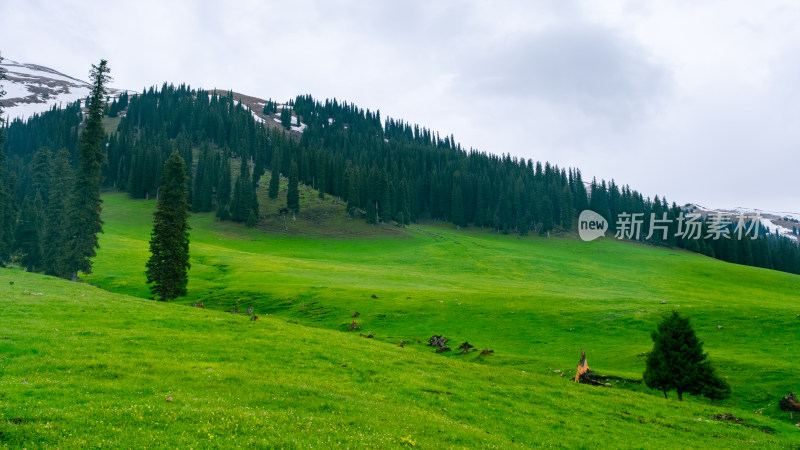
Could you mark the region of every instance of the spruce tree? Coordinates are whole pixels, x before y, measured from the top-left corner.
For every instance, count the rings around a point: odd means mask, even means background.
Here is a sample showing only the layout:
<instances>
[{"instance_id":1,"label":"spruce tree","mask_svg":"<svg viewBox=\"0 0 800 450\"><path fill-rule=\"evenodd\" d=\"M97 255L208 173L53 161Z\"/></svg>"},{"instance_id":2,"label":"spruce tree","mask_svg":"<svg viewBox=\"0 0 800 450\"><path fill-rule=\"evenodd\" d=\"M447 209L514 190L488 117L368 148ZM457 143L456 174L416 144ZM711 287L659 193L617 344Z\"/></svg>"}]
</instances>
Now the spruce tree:
<instances>
[{"instance_id":1,"label":"spruce tree","mask_svg":"<svg viewBox=\"0 0 800 450\"><path fill-rule=\"evenodd\" d=\"M711 400L711 403L714 404L718 401L729 397L731 393L731 388L729 384L725 379L718 376L715 369L708 360L703 366L703 383L700 392L703 396Z\"/></svg>"},{"instance_id":2,"label":"spruce tree","mask_svg":"<svg viewBox=\"0 0 800 450\"><path fill-rule=\"evenodd\" d=\"M292 211L293 215L299 213L300 204L299 206L298 173L298 168L296 162L292 160L289 176L289 182L287 196L287 208Z\"/></svg>"},{"instance_id":3,"label":"spruce tree","mask_svg":"<svg viewBox=\"0 0 800 450\"><path fill-rule=\"evenodd\" d=\"M42 267L43 254L42 245L42 238L44 217L43 204L41 193L37 192L34 198L26 197L21 209L20 217L17 224L15 244L17 248L22 254L21 265L31 272L41 271Z\"/></svg>"},{"instance_id":4,"label":"spruce tree","mask_svg":"<svg viewBox=\"0 0 800 450\"><path fill-rule=\"evenodd\" d=\"M38 193L41 195L43 204L45 207L49 199L49 186L52 175L52 154L47 147L42 147L35 153L30 165L31 182L30 189L33 194Z\"/></svg>"},{"instance_id":5,"label":"spruce tree","mask_svg":"<svg viewBox=\"0 0 800 450\"><path fill-rule=\"evenodd\" d=\"M290 130L291 126L292 118L291 110L289 109L287 105L284 105L281 111L280 116L281 123L286 130Z\"/></svg>"},{"instance_id":6,"label":"spruce tree","mask_svg":"<svg viewBox=\"0 0 800 450\"><path fill-rule=\"evenodd\" d=\"M572 192L568 185L566 185L562 188L561 197L561 222L562 228L566 231L571 230L572 224L574 219L573 200Z\"/></svg>"},{"instance_id":7,"label":"spruce tree","mask_svg":"<svg viewBox=\"0 0 800 450\"><path fill-rule=\"evenodd\" d=\"M460 185L460 181L454 183L452 193L452 222L459 228L466 225L464 217L463 205L463 201L462 190Z\"/></svg>"},{"instance_id":8,"label":"spruce tree","mask_svg":"<svg viewBox=\"0 0 800 450\"><path fill-rule=\"evenodd\" d=\"M279 145L273 145L273 152L270 164L271 164L271 172L268 190L268 197L270 200L274 200L278 197L280 182L280 149Z\"/></svg>"},{"instance_id":9,"label":"spruce tree","mask_svg":"<svg viewBox=\"0 0 800 450\"><path fill-rule=\"evenodd\" d=\"M146 265L147 282L154 296L163 301L186 295L187 271L190 267L189 256L188 209L187 197L188 189L185 162L175 150L165 162L162 179L164 183L161 188L154 218L154 224L150 242L151 256Z\"/></svg>"},{"instance_id":10,"label":"spruce tree","mask_svg":"<svg viewBox=\"0 0 800 450\"><path fill-rule=\"evenodd\" d=\"M91 273L92 262L90 258L96 256L95 249L99 247L97 234L102 232L100 188L101 180L101 169L105 156L102 144L104 133L102 118L107 83L111 80L106 60L102 60L98 66L92 65L90 76L92 87L88 103L88 113L85 123L85 127L80 136L80 146L78 158L78 168L76 172L73 193L68 209L67 236L68 243L66 260L71 272L71 280L77 281L78 272Z\"/></svg>"},{"instance_id":11,"label":"spruce tree","mask_svg":"<svg viewBox=\"0 0 800 450\"><path fill-rule=\"evenodd\" d=\"M231 203L231 217L234 221L241 222L247 222L252 214L257 222L259 212L258 202L255 187L251 180L249 165L246 161L242 161L240 173L235 184L233 199Z\"/></svg>"},{"instance_id":12,"label":"spruce tree","mask_svg":"<svg viewBox=\"0 0 800 450\"><path fill-rule=\"evenodd\" d=\"M46 274L65 278L70 275L70 269L67 265L66 256L67 243L65 237L66 230L63 226L67 218L66 208L68 204L73 187L74 177L70 161L71 157L68 149L62 148L55 157L53 165L53 174L49 186L50 197L45 212L45 229L42 247L47 250L49 257L45 258L43 270Z\"/></svg>"},{"instance_id":13,"label":"spruce tree","mask_svg":"<svg viewBox=\"0 0 800 450\"><path fill-rule=\"evenodd\" d=\"M643 378L648 388L662 390L666 399L668 391L677 390L678 399L682 401L684 393L695 394L705 394L713 399L723 398L730 389L725 382L717 377L707 358L707 354L703 353L703 344L697 337L691 325L690 319L681 315L676 311L672 311L651 334L655 346L648 355Z\"/></svg>"},{"instance_id":14,"label":"spruce tree","mask_svg":"<svg viewBox=\"0 0 800 450\"><path fill-rule=\"evenodd\" d=\"M268 196L270 200L274 200L277 198L279 191L280 175L276 164L273 165L271 172L268 190Z\"/></svg>"},{"instance_id":15,"label":"spruce tree","mask_svg":"<svg viewBox=\"0 0 800 450\"><path fill-rule=\"evenodd\" d=\"M222 157L219 180L216 192L217 192L217 217L221 220L227 220L229 217L229 209L228 211L231 195L231 176L230 157L229 152L225 151Z\"/></svg>"},{"instance_id":16,"label":"spruce tree","mask_svg":"<svg viewBox=\"0 0 800 450\"><path fill-rule=\"evenodd\" d=\"M325 153L319 150L318 155L316 162L316 171L314 187L318 190L318 196L320 199L324 199L326 188L326 174L325 165L326 167Z\"/></svg>"}]
</instances>

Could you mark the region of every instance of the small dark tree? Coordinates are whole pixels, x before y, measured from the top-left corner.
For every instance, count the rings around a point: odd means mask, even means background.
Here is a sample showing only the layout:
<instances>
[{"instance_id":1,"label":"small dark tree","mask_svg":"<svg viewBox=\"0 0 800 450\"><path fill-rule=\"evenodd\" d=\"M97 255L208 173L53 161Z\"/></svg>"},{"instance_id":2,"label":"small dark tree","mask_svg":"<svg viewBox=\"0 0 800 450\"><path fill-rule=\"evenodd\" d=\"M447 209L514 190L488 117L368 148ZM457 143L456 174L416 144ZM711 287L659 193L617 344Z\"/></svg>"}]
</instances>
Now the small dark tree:
<instances>
[{"instance_id":1,"label":"small dark tree","mask_svg":"<svg viewBox=\"0 0 800 450\"><path fill-rule=\"evenodd\" d=\"M707 354L703 353L703 344L697 337L691 325L689 318L681 316L677 311L673 311L670 315L666 316L651 335L654 342L653 350L648 355L643 379L648 388L662 390L666 399L667 391L677 390L678 399L682 401L684 393L695 394L708 394L709 398L725 398L721 396L726 389L727 383L715 376L713 369L707 359Z\"/></svg>"},{"instance_id":2,"label":"small dark tree","mask_svg":"<svg viewBox=\"0 0 800 450\"><path fill-rule=\"evenodd\" d=\"M184 159L175 150L165 162L163 174L164 183L161 188L154 219L154 225L150 243L151 256L146 266L147 283L152 285L150 290L162 301L185 295L188 278L187 271L190 267L189 258L188 209L187 197L188 193Z\"/></svg>"},{"instance_id":3,"label":"small dark tree","mask_svg":"<svg viewBox=\"0 0 800 450\"><path fill-rule=\"evenodd\" d=\"M217 211L216 215L221 220L227 220L229 217L229 204L231 200L231 177L230 156L229 152L225 151L222 156L222 160L220 170L220 174L217 189Z\"/></svg>"},{"instance_id":4,"label":"small dark tree","mask_svg":"<svg viewBox=\"0 0 800 450\"><path fill-rule=\"evenodd\" d=\"M271 172L268 190L268 197L270 200L274 200L277 198L279 191L279 185L280 179L279 172L276 166L277 165L273 165Z\"/></svg>"},{"instance_id":5,"label":"small dark tree","mask_svg":"<svg viewBox=\"0 0 800 450\"><path fill-rule=\"evenodd\" d=\"M731 388L728 382L724 378L717 376L715 368L711 365L710 361L706 361L703 367L704 374L702 382L701 393L704 397L710 399L712 404L729 397L731 393Z\"/></svg>"},{"instance_id":6,"label":"small dark tree","mask_svg":"<svg viewBox=\"0 0 800 450\"><path fill-rule=\"evenodd\" d=\"M284 127L284 128L288 130L291 128L292 117L291 110L286 106L288 105L284 105L281 111L280 117L281 123Z\"/></svg>"},{"instance_id":7,"label":"small dark tree","mask_svg":"<svg viewBox=\"0 0 800 450\"><path fill-rule=\"evenodd\" d=\"M268 189L268 198L274 201L277 197L279 192L280 174L280 157L281 153L278 145L274 145L271 161L271 166L270 179Z\"/></svg>"},{"instance_id":8,"label":"small dark tree","mask_svg":"<svg viewBox=\"0 0 800 450\"><path fill-rule=\"evenodd\" d=\"M247 227L251 228L256 226L258 222L258 218L255 211L251 209L245 223Z\"/></svg>"}]
</instances>

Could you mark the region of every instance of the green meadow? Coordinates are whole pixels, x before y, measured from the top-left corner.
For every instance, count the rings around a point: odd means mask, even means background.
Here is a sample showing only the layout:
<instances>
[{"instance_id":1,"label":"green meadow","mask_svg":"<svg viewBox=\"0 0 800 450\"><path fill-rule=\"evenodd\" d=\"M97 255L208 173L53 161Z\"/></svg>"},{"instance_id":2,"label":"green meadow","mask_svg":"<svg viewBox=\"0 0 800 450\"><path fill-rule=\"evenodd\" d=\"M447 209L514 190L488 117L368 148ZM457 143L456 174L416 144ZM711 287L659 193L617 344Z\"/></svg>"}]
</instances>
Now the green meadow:
<instances>
[{"instance_id":1,"label":"green meadow","mask_svg":"<svg viewBox=\"0 0 800 450\"><path fill-rule=\"evenodd\" d=\"M800 345L800 276L725 263L688 252L603 239L587 243L572 235L523 238L433 223L371 226L347 216L342 205L306 188L297 220L276 215L281 202L265 200L262 181L261 222L255 229L216 220L213 214L192 214L189 296L169 304L151 301L144 274L154 201L130 201L124 193L104 194L104 230L92 274L82 278L101 289L7 269L0 273L0 445L33 447L112 446L134 447L325 446L511 447L537 445L580 447L799 447L800 429L776 403L789 390L800 391L795 354ZM674 307L689 316L719 372L732 385L733 396L714 407L704 398L668 399L639 383L656 322ZM610 387L587 387L570 381L583 348L592 369L609 378ZM434 333L449 338L453 351L436 355L426 342ZM241 312L251 305L260 321L223 312L237 306ZM743 419L742 423L710 419L711 414L730 414ZM456 349L467 340L476 350L462 356ZM360 331L346 331L356 316ZM491 356L478 356L481 349L495 350ZM207 309L187 307L201 301Z\"/></svg>"}]
</instances>

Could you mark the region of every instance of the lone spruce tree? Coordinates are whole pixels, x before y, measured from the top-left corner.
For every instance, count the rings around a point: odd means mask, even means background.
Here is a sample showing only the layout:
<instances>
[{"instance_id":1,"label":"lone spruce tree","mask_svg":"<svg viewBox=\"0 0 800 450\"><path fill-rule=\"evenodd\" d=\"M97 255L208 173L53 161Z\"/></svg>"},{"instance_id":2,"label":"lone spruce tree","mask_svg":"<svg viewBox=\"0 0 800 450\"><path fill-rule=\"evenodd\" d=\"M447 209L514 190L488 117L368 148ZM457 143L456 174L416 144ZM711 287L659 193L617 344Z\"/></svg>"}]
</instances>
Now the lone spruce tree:
<instances>
[{"instance_id":1,"label":"lone spruce tree","mask_svg":"<svg viewBox=\"0 0 800 450\"><path fill-rule=\"evenodd\" d=\"M649 388L661 390L666 398L669 391L676 390L679 400L682 401L684 393L705 395L713 401L727 397L731 389L725 380L717 376L707 356L703 351L703 345L694 332L689 318L681 316L677 311L672 311L658 326L651 336L654 342L653 350L648 355L643 379Z\"/></svg>"},{"instance_id":2,"label":"lone spruce tree","mask_svg":"<svg viewBox=\"0 0 800 450\"><path fill-rule=\"evenodd\" d=\"M160 191L150 243L151 256L146 265L147 283L152 285L150 290L159 300L163 301L185 295L188 278L187 271L190 267L189 259L188 206L187 198L188 192L185 162L177 151L173 151L165 163L163 173L163 184Z\"/></svg>"},{"instance_id":3,"label":"lone spruce tree","mask_svg":"<svg viewBox=\"0 0 800 450\"><path fill-rule=\"evenodd\" d=\"M92 262L90 258L96 256L95 249L99 248L97 234L102 232L100 188L101 182L101 169L106 155L101 145L105 135L102 120L107 83L111 81L106 60L102 60L98 66L93 65L90 74L92 85L88 107L88 113L80 139L78 163L72 195L68 207L68 214L66 226L66 235L67 241L65 261L71 272L71 281L77 281L78 272L91 273Z\"/></svg>"}]
</instances>

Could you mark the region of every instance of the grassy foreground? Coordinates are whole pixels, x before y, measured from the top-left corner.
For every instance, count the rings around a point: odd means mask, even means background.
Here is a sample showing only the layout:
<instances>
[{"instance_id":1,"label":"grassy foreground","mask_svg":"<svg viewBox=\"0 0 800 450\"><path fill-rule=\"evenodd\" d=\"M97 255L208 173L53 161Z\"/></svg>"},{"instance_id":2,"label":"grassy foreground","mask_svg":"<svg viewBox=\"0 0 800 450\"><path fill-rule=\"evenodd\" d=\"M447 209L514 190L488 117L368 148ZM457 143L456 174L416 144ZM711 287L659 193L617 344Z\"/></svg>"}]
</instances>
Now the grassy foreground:
<instances>
[{"instance_id":1,"label":"grassy foreground","mask_svg":"<svg viewBox=\"0 0 800 450\"><path fill-rule=\"evenodd\" d=\"M800 440L795 426L733 407L722 409L699 403L674 401L622 389L581 386L560 378L499 365L470 363L347 333L304 326L270 316L253 323L245 317L128 297L88 286L2 268L0 282L0 447L242 447L389 447L412 446L423 448L464 447L513 448L534 445L581 447L696 447L796 447ZM709 419L711 415L728 412L745 419L743 424Z\"/></svg>"},{"instance_id":2,"label":"grassy foreground","mask_svg":"<svg viewBox=\"0 0 800 450\"><path fill-rule=\"evenodd\" d=\"M362 333L374 332L376 340L431 351L425 345L432 334L444 334L457 346L462 342L496 351L489 364L555 377L562 373L573 374L582 348L587 351L590 367L604 374L639 380L644 369L643 354L651 349L650 333L664 314L674 307L689 315L705 348L734 389L732 398L722 403L789 422L789 415L778 410L777 400L788 391L800 391L793 351L800 347L800 276L730 264L691 253L603 239L587 243L573 237L553 238L502 236L479 230L455 230L447 226L417 225L406 228L369 226L338 213L329 200L320 203L314 193L306 193L306 211L329 207L328 219L316 225L309 218L288 222L289 232L257 229L215 220L212 214L192 215L189 295L182 303L203 301L207 308L224 309L253 306L258 315L270 314L320 328L345 331L357 311ZM95 274L85 279L106 289L139 297L150 297L143 275L154 202L130 201L122 193L104 196L105 231L95 263ZM456 355L452 353L440 357L474 361L475 355ZM266 213L282 203L261 202ZM622 387L647 391L642 385L626 383ZM343 228L352 235L334 237Z\"/></svg>"}]
</instances>

